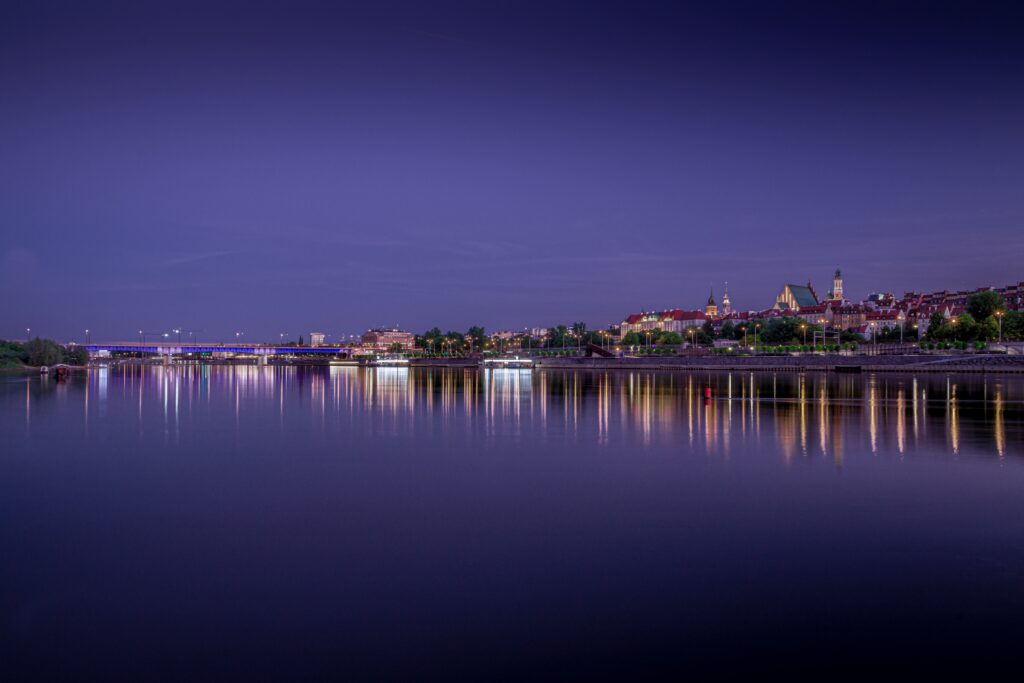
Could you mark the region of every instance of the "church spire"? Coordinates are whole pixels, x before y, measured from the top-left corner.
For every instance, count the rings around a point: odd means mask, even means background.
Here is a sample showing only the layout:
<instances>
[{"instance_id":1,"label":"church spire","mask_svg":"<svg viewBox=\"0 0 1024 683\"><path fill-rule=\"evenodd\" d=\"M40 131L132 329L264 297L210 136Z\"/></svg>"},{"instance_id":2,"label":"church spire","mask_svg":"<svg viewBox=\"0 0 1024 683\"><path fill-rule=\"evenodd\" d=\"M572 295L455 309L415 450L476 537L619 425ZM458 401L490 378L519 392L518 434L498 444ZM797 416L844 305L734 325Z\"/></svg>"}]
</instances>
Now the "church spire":
<instances>
[{"instance_id":1,"label":"church spire","mask_svg":"<svg viewBox=\"0 0 1024 683\"><path fill-rule=\"evenodd\" d=\"M707 316L712 318L717 317L718 311L717 306L714 299L713 292L713 286L710 292L705 312Z\"/></svg>"},{"instance_id":2,"label":"church spire","mask_svg":"<svg viewBox=\"0 0 1024 683\"><path fill-rule=\"evenodd\" d=\"M722 301L722 315L726 316L731 313L731 304L728 293L728 284L726 280Z\"/></svg>"}]
</instances>

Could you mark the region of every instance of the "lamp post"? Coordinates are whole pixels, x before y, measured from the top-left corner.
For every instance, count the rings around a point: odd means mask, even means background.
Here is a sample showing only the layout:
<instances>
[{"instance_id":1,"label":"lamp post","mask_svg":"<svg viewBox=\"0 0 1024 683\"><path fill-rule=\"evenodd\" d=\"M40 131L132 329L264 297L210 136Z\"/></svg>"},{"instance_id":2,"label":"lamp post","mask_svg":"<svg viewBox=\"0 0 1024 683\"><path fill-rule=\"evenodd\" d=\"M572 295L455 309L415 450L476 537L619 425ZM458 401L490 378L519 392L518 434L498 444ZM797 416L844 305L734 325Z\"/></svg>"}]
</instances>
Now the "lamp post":
<instances>
[{"instance_id":1,"label":"lamp post","mask_svg":"<svg viewBox=\"0 0 1024 683\"><path fill-rule=\"evenodd\" d=\"M181 328L177 328L173 330L177 335L177 340L180 345L181 341Z\"/></svg>"},{"instance_id":2,"label":"lamp post","mask_svg":"<svg viewBox=\"0 0 1024 683\"><path fill-rule=\"evenodd\" d=\"M87 329L85 329L85 339L87 346L90 342L90 331L87 327Z\"/></svg>"},{"instance_id":3,"label":"lamp post","mask_svg":"<svg viewBox=\"0 0 1024 683\"><path fill-rule=\"evenodd\" d=\"M139 338L139 342L140 344L143 343L144 339L143 338L143 332L140 328L140 330L138 330Z\"/></svg>"},{"instance_id":4,"label":"lamp post","mask_svg":"<svg viewBox=\"0 0 1024 683\"><path fill-rule=\"evenodd\" d=\"M758 331L761 325L759 324L755 324L754 345L754 350L755 356L758 352Z\"/></svg>"},{"instance_id":5,"label":"lamp post","mask_svg":"<svg viewBox=\"0 0 1024 683\"><path fill-rule=\"evenodd\" d=\"M1002 310L998 310L993 313L997 317L998 331L998 339L997 343L1001 343L1001 334L1002 318L1004 314Z\"/></svg>"},{"instance_id":6,"label":"lamp post","mask_svg":"<svg viewBox=\"0 0 1024 683\"><path fill-rule=\"evenodd\" d=\"M803 345L806 346L806 332L807 328L806 324L802 324L801 327L803 334Z\"/></svg>"}]
</instances>

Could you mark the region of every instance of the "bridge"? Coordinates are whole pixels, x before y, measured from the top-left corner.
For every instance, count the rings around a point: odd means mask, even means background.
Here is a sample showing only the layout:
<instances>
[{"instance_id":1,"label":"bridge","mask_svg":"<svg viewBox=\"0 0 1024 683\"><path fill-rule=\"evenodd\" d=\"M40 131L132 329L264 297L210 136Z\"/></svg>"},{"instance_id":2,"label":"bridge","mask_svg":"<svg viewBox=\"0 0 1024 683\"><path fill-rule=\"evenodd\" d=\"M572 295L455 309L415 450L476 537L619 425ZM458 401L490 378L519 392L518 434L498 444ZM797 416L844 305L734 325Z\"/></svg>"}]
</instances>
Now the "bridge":
<instances>
[{"instance_id":1,"label":"bridge","mask_svg":"<svg viewBox=\"0 0 1024 683\"><path fill-rule=\"evenodd\" d=\"M88 343L73 346L86 349L91 355L103 351L115 353L138 353L160 355L167 363L173 355L198 354L227 354L256 356L261 364L265 364L270 356L294 355L351 357L353 348L344 346L321 346L311 347L289 346L248 343L229 343L223 344L205 343L137 342L114 342L112 343Z\"/></svg>"}]
</instances>

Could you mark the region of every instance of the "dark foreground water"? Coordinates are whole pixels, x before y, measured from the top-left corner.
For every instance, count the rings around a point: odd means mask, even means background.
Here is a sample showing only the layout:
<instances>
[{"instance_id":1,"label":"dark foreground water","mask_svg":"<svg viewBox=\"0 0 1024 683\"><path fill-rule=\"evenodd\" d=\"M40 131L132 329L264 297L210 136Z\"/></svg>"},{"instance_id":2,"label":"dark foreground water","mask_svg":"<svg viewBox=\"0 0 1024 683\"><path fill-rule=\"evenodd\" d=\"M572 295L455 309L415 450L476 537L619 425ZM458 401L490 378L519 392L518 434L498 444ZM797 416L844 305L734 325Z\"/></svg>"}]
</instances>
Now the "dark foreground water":
<instances>
[{"instance_id":1,"label":"dark foreground water","mask_svg":"<svg viewBox=\"0 0 1024 683\"><path fill-rule=\"evenodd\" d=\"M137 680L571 678L764 674L780 668L824 679L862 672L882 677L1016 666L1024 629L1024 378L546 372L330 368L130 368L96 370L68 381L0 376L0 664L5 680L130 677Z\"/></svg>"}]
</instances>

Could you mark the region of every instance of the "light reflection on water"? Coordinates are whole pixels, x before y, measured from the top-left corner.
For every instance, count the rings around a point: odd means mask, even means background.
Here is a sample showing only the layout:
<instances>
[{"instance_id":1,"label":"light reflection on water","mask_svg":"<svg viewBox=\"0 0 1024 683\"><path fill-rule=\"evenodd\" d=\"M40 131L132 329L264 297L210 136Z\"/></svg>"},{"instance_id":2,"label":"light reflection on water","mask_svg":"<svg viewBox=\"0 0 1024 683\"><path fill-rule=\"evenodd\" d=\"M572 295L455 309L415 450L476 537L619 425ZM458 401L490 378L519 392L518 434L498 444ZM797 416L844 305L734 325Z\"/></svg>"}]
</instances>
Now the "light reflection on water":
<instances>
[{"instance_id":1,"label":"light reflection on water","mask_svg":"<svg viewBox=\"0 0 1024 683\"><path fill-rule=\"evenodd\" d=\"M547 371L333 367L305 368L206 366L153 367L127 366L95 369L68 382L33 378L8 379L3 393L6 416L22 411L26 436L31 436L39 408L56 399L61 411L77 406L64 421L79 423L82 439L93 437L97 423L131 420L141 439L159 428L165 445L180 444L183 432L201 430L205 425L230 426L238 439L248 432L300 430L329 444L348 435L415 437L442 435L476 440L537 439L604 446L649 447L654 443L727 458L736 449L774 450L785 463L800 457L825 456L841 466L847 449L872 453L1019 456L1024 449L1024 380L1011 377L715 373L697 374L607 371ZM12 406L15 385L18 391L21 408Z\"/></svg>"},{"instance_id":2,"label":"light reflection on water","mask_svg":"<svg viewBox=\"0 0 1024 683\"><path fill-rule=\"evenodd\" d=\"M637 675L636 661L653 671L714 671L729 660L758 673L799 661L816 673L863 657L876 674L882 647L909 671L946 668L938 656L949 652L971 665L1012 658L1023 635L1024 520L1019 512L1024 473L1024 377L539 371L333 367L117 366L69 379L0 376L0 547L8 549L0 568L0 660L32 671L39 679L110 678L111 666L130 680L214 678L320 680L326 670L350 680L492 679L496 670L525 679L559 662L570 678L669 678Z\"/></svg>"}]
</instances>

